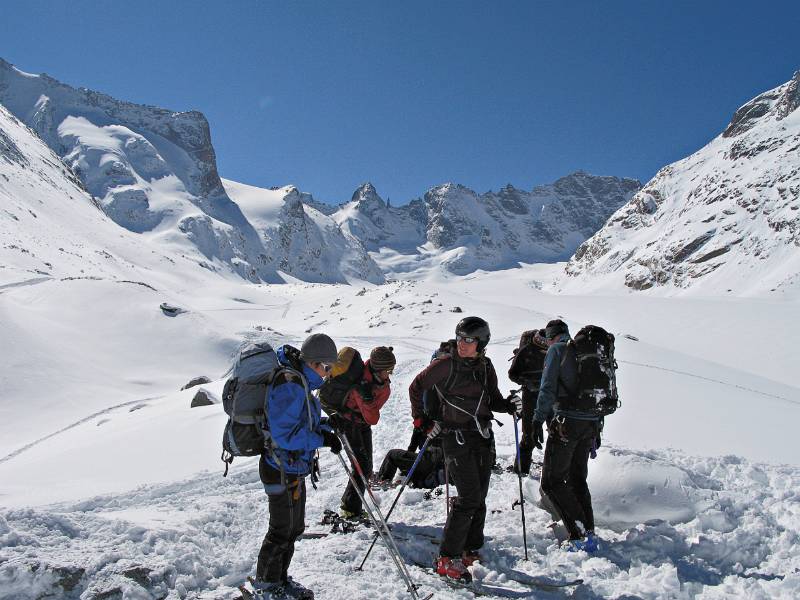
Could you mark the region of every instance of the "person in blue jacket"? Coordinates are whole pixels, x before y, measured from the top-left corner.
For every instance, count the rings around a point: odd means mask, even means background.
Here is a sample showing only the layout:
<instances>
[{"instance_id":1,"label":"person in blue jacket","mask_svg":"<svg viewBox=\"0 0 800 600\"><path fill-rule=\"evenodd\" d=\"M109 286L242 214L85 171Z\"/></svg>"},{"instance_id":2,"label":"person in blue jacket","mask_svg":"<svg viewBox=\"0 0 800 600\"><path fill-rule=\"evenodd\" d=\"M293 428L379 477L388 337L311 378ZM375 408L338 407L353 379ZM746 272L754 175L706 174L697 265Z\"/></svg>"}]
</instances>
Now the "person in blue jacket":
<instances>
[{"instance_id":1,"label":"person in blue jacket","mask_svg":"<svg viewBox=\"0 0 800 600\"><path fill-rule=\"evenodd\" d=\"M296 540L304 530L306 492L305 477L312 473L315 451L324 445L336 453L341 451L341 442L321 416L321 405L311 391L318 389L338 358L335 342L326 334L313 334L304 341L300 350L288 345L282 346L276 351L280 365L268 390L267 407L270 448L263 453L259 465L260 477L269 501L269 527L258 556L254 588L266 598L313 599L313 593L287 575Z\"/></svg>"},{"instance_id":2,"label":"person in blue jacket","mask_svg":"<svg viewBox=\"0 0 800 600\"><path fill-rule=\"evenodd\" d=\"M569 534L567 549L571 551L584 550L591 553L598 550L591 497L587 483L589 457L599 438L600 420L596 414L583 412L575 406L579 383L577 359L574 349L569 343L571 339L568 327L561 319L549 321L544 333L548 346L534 416L534 441L540 444L543 440L543 424L548 423L548 437L545 447L540 485L542 504L554 517L562 520ZM583 523L584 531L577 525Z\"/></svg>"}]
</instances>

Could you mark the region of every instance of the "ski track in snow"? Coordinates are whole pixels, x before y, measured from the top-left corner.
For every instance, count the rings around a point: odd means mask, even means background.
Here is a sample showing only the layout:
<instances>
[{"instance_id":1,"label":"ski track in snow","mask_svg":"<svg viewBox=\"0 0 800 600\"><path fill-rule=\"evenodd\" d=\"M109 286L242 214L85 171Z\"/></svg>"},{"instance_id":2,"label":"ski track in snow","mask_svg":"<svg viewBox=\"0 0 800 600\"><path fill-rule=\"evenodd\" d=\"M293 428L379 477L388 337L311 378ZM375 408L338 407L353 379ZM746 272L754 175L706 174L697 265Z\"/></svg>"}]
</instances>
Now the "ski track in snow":
<instances>
[{"instance_id":1,"label":"ski track in snow","mask_svg":"<svg viewBox=\"0 0 800 600\"><path fill-rule=\"evenodd\" d=\"M33 278L27 280L0 285L0 294L1 294L11 289L36 285L52 280L54 278L47 276L43 277Z\"/></svg>"},{"instance_id":2,"label":"ski track in snow","mask_svg":"<svg viewBox=\"0 0 800 600\"><path fill-rule=\"evenodd\" d=\"M800 402L781 396L761 391L748 387L696 374L678 370L661 367L654 365L647 364L624 360L617 359L617 363L631 365L668 372L698 379L731 387L761 395L767 397L784 401L793 404L800 405Z\"/></svg>"},{"instance_id":3,"label":"ski track in snow","mask_svg":"<svg viewBox=\"0 0 800 600\"><path fill-rule=\"evenodd\" d=\"M0 464L9 461L36 446L63 433L90 421L98 417L112 412L120 408L159 399L159 397L149 397L147 398L128 401L112 406L96 412L54 432L31 442L6 455L0 459Z\"/></svg>"}]
</instances>

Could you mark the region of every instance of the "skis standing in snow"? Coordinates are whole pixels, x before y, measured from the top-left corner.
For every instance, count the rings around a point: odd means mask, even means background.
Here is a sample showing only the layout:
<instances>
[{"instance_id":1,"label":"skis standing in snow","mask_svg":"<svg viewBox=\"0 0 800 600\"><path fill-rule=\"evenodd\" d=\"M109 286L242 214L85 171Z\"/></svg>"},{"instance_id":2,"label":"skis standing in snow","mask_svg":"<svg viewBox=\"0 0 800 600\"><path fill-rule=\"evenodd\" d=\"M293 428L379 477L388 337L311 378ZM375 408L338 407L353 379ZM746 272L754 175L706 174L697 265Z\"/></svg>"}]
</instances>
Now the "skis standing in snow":
<instances>
[{"instance_id":1,"label":"skis standing in snow","mask_svg":"<svg viewBox=\"0 0 800 600\"><path fill-rule=\"evenodd\" d=\"M598 548L594 533L594 514L587 482L589 456L598 445L597 441L600 434L600 417L595 413L581 411L576 408L574 399L579 386L576 354L567 347L570 337L568 326L562 321L557 319L548 322L545 333L548 346L534 418L534 430L540 438L543 423L548 422L548 436L545 448L541 480L542 505L556 518L562 520L569 534L569 549L593 551ZM578 526L578 520L582 523L585 531Z\"/></svg>"},{"instance_id":2,"label":"skis standing in snow","mask_svg":"<svg viewBox=\"0 0 800 600\"><path fill-rule=\"evenodd\" d=\"M467 580L472 577L466 567L479 558L478 553L484 542L483 532L486 513L485 499L487 495L492 467L495 461L494 437L491 427L492 411L516 412L518 406L506 399L498 389L497 375L491 362L484 353L490 338L489 324L479 317L467 317L459 322L456 328L456 344L449 355L434 361L414 379L409 388L413 419L423 420L434 412L436 421L428 435L440 434L446 463L458 490L458 497L447 519L437 562L437 572L449 578ZM423 405L423 393L428 392L428 414ZM431 410L431 395L437 400L438 409Z\"/></svg>"},{"instance_id":3,"label":"skis standing in snow","mask_svg":"<svg viewBox=\"0 0 800 600\"><path fill-rule=\"evenodd\" d=\"M269 503L269 528L259 553L256 574L251 583L259 594L290 598L313 598L313 593L292 580L288 573L295 542L304 529L306 493L305 477L311 473L314 454L319 447L328 445L335 454L341 451L341 444L330 428L322 421L320 403L310 392L318 388L336 360L337 354L335 343L326 334L313 334L304 341L300 351L286 344L277 350L280 366L268 388L266 404L267 421L271 442L259 462L259 472Z\"/></svg>"}]
</instances>

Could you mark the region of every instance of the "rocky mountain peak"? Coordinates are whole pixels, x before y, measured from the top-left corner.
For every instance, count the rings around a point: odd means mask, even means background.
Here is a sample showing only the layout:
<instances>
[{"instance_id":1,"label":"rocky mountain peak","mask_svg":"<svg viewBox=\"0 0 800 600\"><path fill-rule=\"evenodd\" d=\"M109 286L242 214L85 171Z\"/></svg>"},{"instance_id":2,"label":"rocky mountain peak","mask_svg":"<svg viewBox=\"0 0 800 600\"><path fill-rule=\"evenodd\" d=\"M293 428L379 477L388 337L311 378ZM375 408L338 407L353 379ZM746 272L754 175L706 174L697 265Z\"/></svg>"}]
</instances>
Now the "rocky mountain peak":
<instances>
[{"instance_id":1,"label":"rocky mountain peak","mask_svg":"<svg viewBox=\"0 0 800 600\"><path fill-rule=\"evenodd\" d=\"M785 118L800 106L800 71L797 71L789 82L783 85L759 95L739 108L734 114L730 123L723 133L722 137L735 137L749 130L763 120L772 119L781 120Z\"/></svg>"},{"instance_id":2,"label":"rocky mountain peak","mask_svg":"<svg viewBox=\"0 0 800 600\"><path fill-rule=\"evenodd\" d=\"M374 205L385 206L385 203L371 182L367 182L360 185L354 192L351 198L351 202L356 202L364 206Z\"/></svg>"},{"instance_id":3,"label":"rocky mountain peak","mask_svg":"<svg viewBox=\"0 0 800 600\"><path fill-rule=\"evenodd\" d=\"M624 286L636 290L653 289L674 290L700 289L710 294L769 294L800 287L800 154L799 72L789 82L761 94L742 106L724 132L696 153L662 169L594 235L578 248L567 267L568 278L562 282L563 289Z\"/></svg>"}]
</instances>

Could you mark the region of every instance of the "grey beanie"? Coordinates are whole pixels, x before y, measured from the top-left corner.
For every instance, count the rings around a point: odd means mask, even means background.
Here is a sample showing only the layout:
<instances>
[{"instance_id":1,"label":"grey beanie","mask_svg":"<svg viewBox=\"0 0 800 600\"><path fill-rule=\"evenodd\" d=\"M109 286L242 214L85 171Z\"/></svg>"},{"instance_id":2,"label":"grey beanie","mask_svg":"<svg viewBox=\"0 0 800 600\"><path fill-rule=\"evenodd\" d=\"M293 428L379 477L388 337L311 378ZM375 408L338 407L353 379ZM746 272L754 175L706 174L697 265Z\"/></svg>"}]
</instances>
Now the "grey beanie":
<instances>
[{"instance_id":1,"label":"grey beanie","mask_svg":"<svg viewBox=\"0 0 800 600\"><path fill-rule=\"evenodd\" d=\"M317 362L322 362L332 364L336 362L337 358L337 349L333 340L326 334L317 333L311 335L303 342L300 355L301 359L308 363Z\"/></svg>"}]
</instances>

